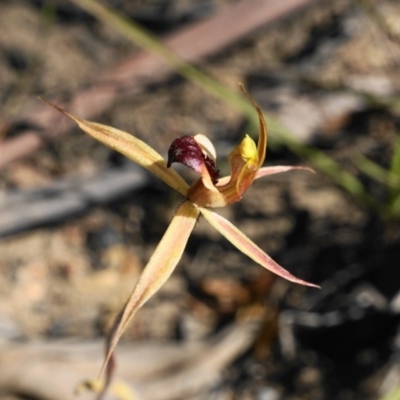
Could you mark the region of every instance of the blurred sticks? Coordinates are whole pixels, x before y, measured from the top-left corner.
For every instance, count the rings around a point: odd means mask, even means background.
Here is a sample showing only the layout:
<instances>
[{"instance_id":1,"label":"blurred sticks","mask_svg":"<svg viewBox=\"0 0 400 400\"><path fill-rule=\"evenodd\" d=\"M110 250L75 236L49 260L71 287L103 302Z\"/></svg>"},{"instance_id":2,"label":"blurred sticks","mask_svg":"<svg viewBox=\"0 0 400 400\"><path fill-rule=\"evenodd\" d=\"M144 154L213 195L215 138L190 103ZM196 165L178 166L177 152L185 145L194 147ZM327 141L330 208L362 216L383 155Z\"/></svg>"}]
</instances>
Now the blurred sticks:
<instances>
[{"instance_id":1,"label":"blurred sticks","mask_svg":"<svg viewBox=\"0 0 400 400\"><path fill-rule=\"evenodd\" d=\"M202 21L194 23L165 38L162 43L184 60L191 63L197 63L218 52L265 25L285 17L289 14L318 0L283 0L279 2L272 0L243 0ZM111 106L117 98L127 93L131 95L143 92L147 85L161 82L173 73L170 67L157 57L147 52L132 56L103 73L92 86L80 90L73 94L69 102L61 102L56 99L52 100L85 119L90 119L103 112ZM17 122L27 126L19 135L4 141L0 146L0 169L10 162L27 155L42 145L46 139L65 133L71 125L67 122L60 123L60 116L56 115L53 110L39 103L35 108L26 111L25 115L20 116Z\"/></svg>"}]
</instances>

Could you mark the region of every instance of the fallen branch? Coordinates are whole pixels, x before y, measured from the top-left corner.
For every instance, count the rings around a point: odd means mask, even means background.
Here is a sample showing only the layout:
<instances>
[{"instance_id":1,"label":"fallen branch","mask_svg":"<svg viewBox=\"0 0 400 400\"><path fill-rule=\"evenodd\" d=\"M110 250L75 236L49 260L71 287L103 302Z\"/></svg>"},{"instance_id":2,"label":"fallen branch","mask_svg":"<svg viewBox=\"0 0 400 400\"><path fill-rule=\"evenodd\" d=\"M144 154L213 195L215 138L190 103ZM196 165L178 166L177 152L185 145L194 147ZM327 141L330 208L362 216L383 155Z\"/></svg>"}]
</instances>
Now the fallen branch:
<instances>
[{"instance_id":1,"label":"fallen branch","mask_svg":"<svg viewBox=\"0 0 400 400\"><path fill-rule=\"evenodd\" d=\"M32 190L22 190L8 193L0 199L0 237L12 234L44 224L56 222L68 217L85 211L95 204L105 204L133 190L137 190L143 187L148 180L148 175L141 169L134 165L128 165L122 168L109 168L85 179L72 179L55 182L51 185L44 188Z\"/></svg>"},{"instance_id":2,"label":"fallen branch","mask_svg":"<svg viewBox=\"0 0 400 400\"><path fill-rule=\"evenodd\" d=\"M206 393L220 382L225 369L253 343L259 324L256 320L232 325L216 336L205 342L179 345L146 342L120 346L117 351L118 355L117 375L132 392L138 394L138 399L155 400L170 400L180 398L187 398L196 393ZM56 342L22 343L6 344L0 347L0 392L22 394L42 400L76 400L73 391L79 382L96 376L99 364L103 357L103 343L99 341L83 343L56 341ZM106 400L127 398L116 395L119 391L114 389L114 395L108 396ZM94 398L86 393L81 399Z\"/></svg>"}]
</instances>

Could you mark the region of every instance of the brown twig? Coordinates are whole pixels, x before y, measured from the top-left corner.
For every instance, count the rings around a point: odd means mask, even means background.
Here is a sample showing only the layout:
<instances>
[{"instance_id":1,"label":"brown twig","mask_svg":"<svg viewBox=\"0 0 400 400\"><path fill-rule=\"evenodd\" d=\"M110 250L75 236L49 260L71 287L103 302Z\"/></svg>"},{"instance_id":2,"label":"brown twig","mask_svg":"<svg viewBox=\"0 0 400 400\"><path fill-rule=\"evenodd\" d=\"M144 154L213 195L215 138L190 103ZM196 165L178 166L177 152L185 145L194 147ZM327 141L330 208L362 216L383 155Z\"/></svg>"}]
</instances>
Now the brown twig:
<instances>
[{"instance_id":1,"label":"brown twig","mask_svg":"<svg viewBox=\"0 0 400 400\"><path fill-rule=\"evenodd\" d=\"M260 323L259 318L244 322L236 323L226 328L218 334L203 342L182 344L178 345L149 342L121 346L118 350L119 368L119 375L135 393L136 389L145 400L170 400L178 398L188 398L200 392L206 393L220 382L222 373L234 360L248 349L253 342ZM102 342L96 341L75 343L69 342L55 341L44 343L6 343L0 347L0 391L4 393L20 393L43 400L55 399L62 400L86 399L93 399L93 394L84 392L77 398L72 391L79 383L96 374L102 355ZM118 390L114 390L115 395L110 392L106 400L129 398L118 395Z\"/></svg>"},{"instance_id":2,"label":"brown twig","mask_svg":"<svg viewBox=\"0 0 400 400\"><path fill-rule=\"evenodd\" d=\"M51 223L87 210L92 204L103 204L117 198L128 191L137 190L147 183L147 175L137 166L128 165L121 168L108 168L92 176L78 180L72 179L55 182L51 185L44 188L33 190L22 190L7 194L0 199L0 237L4 236L47 223Z\"/></svg>"}]
</instances>

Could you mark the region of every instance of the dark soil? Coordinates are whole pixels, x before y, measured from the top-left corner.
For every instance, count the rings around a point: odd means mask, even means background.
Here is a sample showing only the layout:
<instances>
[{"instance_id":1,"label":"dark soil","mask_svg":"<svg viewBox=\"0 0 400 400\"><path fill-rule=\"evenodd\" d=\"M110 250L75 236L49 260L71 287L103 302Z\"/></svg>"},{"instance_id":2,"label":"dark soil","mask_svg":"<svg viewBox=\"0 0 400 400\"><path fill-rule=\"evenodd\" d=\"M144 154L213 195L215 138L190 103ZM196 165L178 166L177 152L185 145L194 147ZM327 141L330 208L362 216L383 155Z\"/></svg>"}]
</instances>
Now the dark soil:
<instances>
[{"instance_id":1,"label":"dark soil","mask_svg":"<svg viewBox=\"0 0 400 400\"><path fill-rule=\"evenodd\" d=\"M274 277L241 254L201 219L175 272L163 289L139 312L125 334L127 340L185 341L212 336L230 323L247 318L257 306L267 317L253 346L225 371L221 385L230 391L232 399L377 400L397 385L388 383L388 376L399 370L400 274L400 219L382 218L376 210L361 203L324 175L297 171L257 181L240 203L220 211L286 269L297 276L321 285L321 290L301 287ZM343 0L317 4L255 34L207 61L202 68L232 88L242 80L263 108L297 127L302 139L334 158L348 171L357 175L378 204L385 204L388 195L386 186L360 173L351 161L360 152L387 169L400 125L400 114L394 105L399 87L400 44L391 41L355 3ZM151 177L145 183L101 204L95 202L65 219L47 221L4 237L0 244L0 320L13 320L18 338L93 338L106 333L115 314L122 307L141 269L147 262L182 199ZM35 101L38 94L49 98L57 94L69 94L92 81L98 72L139 49L67 1L3 1L0 5L0 83L1 119L18 120L18 114ZM232 109L181 78L175 77L138 95L125 98L97 120L135 134L164 155L177 135L205 133L216 142L222 172L227 172L223 159L246 132L247 123ZM0 196L24 190L40 190L59 180L90 176L104 169L125 167L126 160L75 129L65 136L49 140L45 147L27 157L9 164L0 175ZM233 1L170 2L108 2L160 35L208 15ZM357 92L359 103L325 119L308 121L327 95ZM368 86L357 91L349 80L353 77L382 77L390 82L392 93L379 95ZM281 146L268 149L267 165L310 164ZM391 22L391 14L400 16L400 10L395 1L382 1L381 10ZM22 126L12 123L4 138L17 136ZM189 319L196 322L194 331L188 328Z\"/></svg>"}]
</instances>

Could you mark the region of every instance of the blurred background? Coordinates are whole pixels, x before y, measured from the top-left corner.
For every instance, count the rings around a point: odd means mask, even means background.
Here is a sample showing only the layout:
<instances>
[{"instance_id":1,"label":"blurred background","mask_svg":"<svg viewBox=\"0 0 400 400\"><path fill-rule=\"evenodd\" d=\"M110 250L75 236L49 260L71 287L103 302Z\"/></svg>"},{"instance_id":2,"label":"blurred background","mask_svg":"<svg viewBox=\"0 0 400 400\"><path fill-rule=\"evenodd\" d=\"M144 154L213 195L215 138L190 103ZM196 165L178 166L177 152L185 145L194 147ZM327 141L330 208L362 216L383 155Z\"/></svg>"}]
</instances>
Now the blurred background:
<instances>
[{"instance_id":1,"label":"blurred background","mask_svg":"<svg viewBox=\"0 0 400 400\"><path fill-rule=\"evenodd\" d=\"M1 0L0 13L0 399L68 400L74 398L73 390L82 380L95 378L102 362L105 334L124 303L182 199L141 168L82 133L38 98L42 96L81 117L129 131L165 156L170 144L177 136L204 133L215 143L221 175L229 174L226 157L246 132L257 137L257 117L239 91L241 81L265 112L271 134L266 165L308 165L317 171L316 175L298 171L258 180L239 203L219 211L291 273L322 286L320 290L302 287L275 277L248 259L200 219L182 259L169 281L137 314L127 330L117 352L116 380L107 398L159 400L187 399L284 400L400 400L400 73L400 6L398 0L202 0L101 0ZM94 398L97 386L87 381L79 398Z\"/></svg>"}]
</instances>

